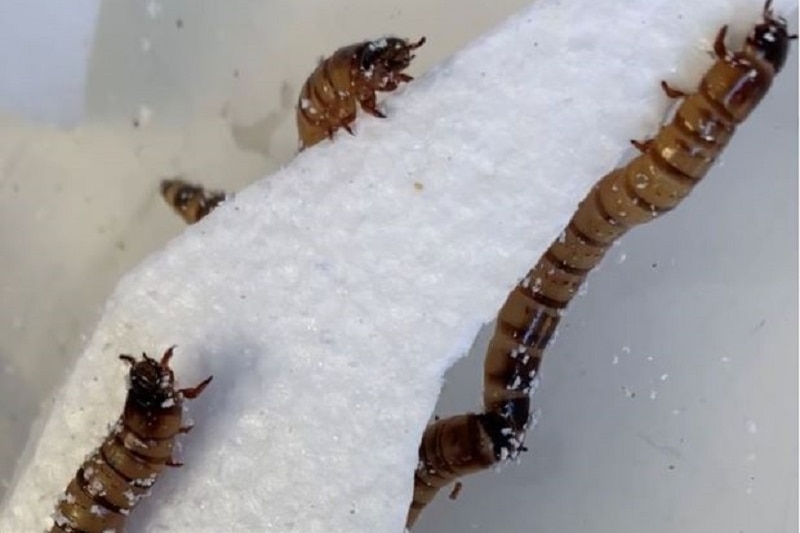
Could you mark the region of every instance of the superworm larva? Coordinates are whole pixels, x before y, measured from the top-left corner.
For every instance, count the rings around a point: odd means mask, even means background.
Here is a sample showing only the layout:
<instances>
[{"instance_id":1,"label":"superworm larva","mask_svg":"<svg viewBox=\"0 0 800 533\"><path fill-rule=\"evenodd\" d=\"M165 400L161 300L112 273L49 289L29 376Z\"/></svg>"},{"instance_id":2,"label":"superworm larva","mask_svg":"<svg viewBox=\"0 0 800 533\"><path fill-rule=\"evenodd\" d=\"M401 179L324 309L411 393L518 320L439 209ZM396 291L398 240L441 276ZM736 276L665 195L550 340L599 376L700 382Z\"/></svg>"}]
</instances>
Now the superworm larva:
<instances>
[{"instance_id":1,"label":"superworm larva","mask_svg":"<svg viewBox=\"0 0 800 533\"><path fill-rule=\"evenodd\" d=\"M212 212L216 207L230 197L223 191L206 190L203 186L190 183L178 178L162 179L160 186L160 192L166 203L171 206L176 213L183 218L187 224L194 224Z\"/></svg>"},{"instance_id":2,"label":"superworm larva","mask_svg":"<svg viewBox=\"0 0 800 533\"><path fill-rule=\"evenodd\" d=\"M170 347L158 361L145 355L138 361L130 355L119 355L121 359L130 365L129 378L129 389L123 412L109 434L98 448L87 457L70 482L57 504L50 533L108 533L124 531L126 517L142 497L146 496L162 471L168 466L175 467L182 465L171 458L176 435L190 431L191 426L182 426L183 400L197 398L212 380L211 376L194 387L176 390L174 373L169 364L174 347Z\"/></svg>"},{"instance_id":3,"label":"superworm larva","mask_svg":"<svg viewBox=\"0 0 800 533\"><path fill-rule=\"evenodd\" d=\"M313 145L327 138L332 138L335 131L342 128L352 134L351 124L356 120L357 106L373 116L385 118L384 114L377 106L377 91L386 92L395 90L402 82L410 82L413 77L403 72L415 57L411 52L426 43L425 36L415 43L395 37L386 37L376 40L362 42L340 48L330 56L322 60L304 83L298 99L296 117L301 150Z\"/></svg>"},{"instance_id":4,"label":"superworm larva","mask_svg":"<svg viewBox=\"0 0 800 533\"><path fill-rule=\"evenodd\" d=\"M612 244L633 227L650 221L677 206L703 177L727 144L737 126L746 119L767 92L786 59L791 38L784 18L773 16L769 0L763 8L763 21L753 28L740 51L732 53L725 46L726 25L718 31L714 45L716 60L700 81L697 91L685 94L662 83L667 96L683 99L672 118L662 126L655 137L645 142L633 142L642 152L627 164L610 172L595 185L581 203L559 238L553 242L534 267L511 292L498 314L495 332L486 353L484 369L484 413L463 415L436 421L425 430L419 453L419 465L415 473L415 489L406 524L411 527L425 506L442 486L464 475L478 471L503 460L516 458L524 449L524 438L531 421L531 396L544 353L566 308L587 276L602 259Z\"/></svg>"},{"instance_id":5,"label":"superworm larva","mask_svg":"<svg viewBox=\"0 0 800 533\"><path fill-rule=\"evenodd\" d=\"M296 109L296 119L301 150L333 136L336 130L343 128L353 135L351 124L355 121L358 107L376 117L385 118L385 114L377 106L377 92L389 92L394 90L403 82L413 81L412 77L404 72L414 58L412 52L426 42L425 36L415 43L396 37L386 37L376 40L362 42L340 48L330 56L322 60L304 83L299 96ZM163 198L187 224L193 224L201 220L230 196L222 191L210 191L199 185L190 183L178 178L162 180L160 190Z\"/></svg>"}]
</instances>

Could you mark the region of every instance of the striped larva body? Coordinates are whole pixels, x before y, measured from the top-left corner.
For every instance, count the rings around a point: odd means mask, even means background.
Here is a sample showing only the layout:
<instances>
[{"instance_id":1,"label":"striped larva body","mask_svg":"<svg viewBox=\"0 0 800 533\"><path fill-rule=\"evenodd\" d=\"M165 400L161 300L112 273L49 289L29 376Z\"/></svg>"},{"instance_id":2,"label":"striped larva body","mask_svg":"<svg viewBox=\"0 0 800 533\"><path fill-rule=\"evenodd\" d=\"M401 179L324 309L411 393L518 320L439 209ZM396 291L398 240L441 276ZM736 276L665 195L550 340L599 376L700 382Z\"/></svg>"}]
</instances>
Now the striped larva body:
<instances>
[{"instance_id":1,"label":"striped larva body","mask_svg":"<svg viewBox=\"0 0 800 533\"><path fill-rule=\"evenodd\" d=\"M88 456L58 501L50 533L107 533L124 531L126 517L142 497L147 495L161 472L168 466L182 466L171 458L176 435L190 431L191 426L182 426L183 400L197 397L211 381L211 376L192 388L176 389L174 374L169 364L174 347L170 347L159 361L149 358L145 353L139 361L128 355L119 356L130 365L128 393L123 412L109 434L98 448Z\"/></svg>"},{"instance_id":2,"label":"striped larva body","mask_svg":"<svg viewBox=\"0 0 800 533\"><path fill-rule=\"evenodd\" d=\"M703 77L696 92L684 93L662 84L669 97L682 99L674 114L651 140L633 143L642 152L625 166L613 170L597 182L581 203L561 235L549 247L533 268L511 292L498 314L495 332L488 346L484 366L484 412L482 416L492 415L492 428L472 445L492 446L493 464L516 457L526 449L522 443L532 421L531 398L545 350L552 339L563 313L588 275L600 262L613 243L633 227L652 220L676 207L702 179L725 147L739 124L744 121L765 95L785 61L792 36L788 34L785 19L773 16L768 0L763 11L763 21L752 29L740 51L731 54L725 47L726 26L719 30L714 45L716 60ZM414 500L409 511L407 526L411 527L424 506L446 482L485 468L485 455L475 454L480 460L459 462L458 450L469 446L464 442L459 447L439 447L437 461L420 462L415 475ZM453 434L467 435L471 415L461 415L436 422L425 430L420 458L426 453L425 445L447 424Z\"/></svg>"},{"instance_id":3,"label":"striped larva body","mask_svg":"<svg viewBox=\"0 0 800 533\"><path fill-rule=\"evenodd\" d=\"M329 57L322 60L303 85L297 103L296 118L301 151L327 138L332 138L335 131L342 128L352 134L351 124L355 121L358 105L366 112L377 117L386 118L377 106L377 92L389 92L394 90L403 82L409 82L414 78L403 72L415 57L411 52L426 43L424 37L415 43L395 37L387 37L371 41L367 41L340 48Z\"/></svg>"},{"instance_id":4,"label":"striped larva body","mask_svg":"<svg viewBox=\"0 0 800 533\"><path fill-rule=\"evenodd\" d=\"M419 449L419 462L415 473L413 497L407 521L409 527L442 487L446 486L460 477L486 469L496 462L493 441L497 440L500 420L493 413L483 414L469 413L436 421L426 428Z\"/></svg>"},{"instance_id":5,"label":"striped larva body","mask_svg":"<svg viewBox=\"0 0 800 533\"><path fill-rule=\"evenodd\" d=\"M193 224L199 221L212 212L216 207L230 197L225 192L208 190L200 185L190 183L178 178L161 180L160 192L166 203L188 224Z\"/></svg>"},{"instance_id":6,"label":"striped larva body","mask_svg":"<svg viewBox=\"0 0 800 533\"><path fill-rule=\"evenodd\" d=\"M696 92L682 93L663 84L668 96L684 98L671 120L662 126L655 137L643 143L634 143L643 151L625 166L615 169L600 180L581 203L560 237L554 241L536 265L511 293L500 311L494 336L490 342L485 363L484 406L487 411L499 413L505 418L517 442L521 442L530 413L530 382L537 372L545 349L552 338L562 314L587 276L602 259L611 245L632 227L648 222L676 207L705 175L729 141L736 128L760 102L786 59L790 39L784 19L773 17L768 1L763 12L764 20L751 31L741 52L731 53L725 47L726 26L719 30L714 47L716 61L703 77ZM510 456L517 455L518 446L509 445Z\"/></svg>"}]
</instances>

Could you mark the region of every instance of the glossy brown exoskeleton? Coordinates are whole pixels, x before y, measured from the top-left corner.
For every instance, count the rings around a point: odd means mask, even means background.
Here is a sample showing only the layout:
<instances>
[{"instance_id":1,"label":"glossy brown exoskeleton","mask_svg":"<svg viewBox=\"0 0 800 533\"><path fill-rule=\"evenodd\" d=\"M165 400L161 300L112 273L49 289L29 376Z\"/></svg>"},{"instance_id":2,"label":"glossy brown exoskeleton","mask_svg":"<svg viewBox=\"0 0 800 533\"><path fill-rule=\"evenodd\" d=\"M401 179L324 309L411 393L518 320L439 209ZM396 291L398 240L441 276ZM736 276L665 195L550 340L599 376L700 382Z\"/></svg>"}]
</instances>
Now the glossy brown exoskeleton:
<instances>
[{"instance_id":1,"label":"glossy brown exoskeleton","mask_svg":"<svg viewBox=\"0 0 800 533\"><path fill-rule=\"evenodd\" d=\"M425 43L425 36L415 43L395 37L387 37L342 47L320 62L302 87L297 104L296 117L301 150L328 138L332 138L335 131L342 128L353 134L351 125L355 120L358 106L373 116L386 118L377 106L377 92L393 91L403 82L410 82L413 78L404 72L414 58L413 51Z\"/></svg>"},{"instance_id":2,"label":"glossy brown exoskeleton","mask_svg":"<svg viewBox=\"0 0 800 533\"><path fill-rule=\"evenodd\" d=\"M498 314L495 331L487 350L484 367L484 413L454 416L431 424L424 433L415 478L414 496L406 523L411 527L425 506L441 487L467 474L517 456L525 449L523 442L532 420L531 397L545 350L554 335L562 315L590 272L598 265L611 246L632 227L643 224L676 207L704 177L739 125L759 103L785 62L791 39L784 19L774 16L767 0L763 12L763 21L753 28L740 51L730 53L725 46L726 26L718 31L714 46L716 61L701 79L698 90L687 94L661 83L669 97L683 99L671 119L649 141L633 143L642 151L637 157L601 178L584 199L559 238L554 241L533 268L511 292Z\"/></svg>"},{"instance_id":3,"label":"glossy brown exoskeleton","mask_svg":"<svg viewBox=\"0 0 800 533\"><path fill-rule=\"evenodd\" d=\"M176 213L183 218L187 224L194 224L209 214L230 196L224 192L207 190L203 186L190 183L178 178L161 180L160 191L166 203L171 206Z\"/></svg>"},{"instance_id":4,"label":"glossy brown exoskeleton","mask_svg":"<svg viewBox=\"0 0 800 533\"><path fill-rule=\"evenodd\" d=\"M171 346L159 361L145 355L138 361L130 355L120 355L121 359L130 364L128 393L123 412L109 434L98 448L88 456L58 501L50 533L99 533L122 532L128 515L141 498L147 495L161 472L168 466L182 466L171 458L176 435L190 431L191 427L182 425L183 400L196 398L211 381L209 377L194 387L176 390L174 374L168 363L174 350Z\"/></svg>"}]
</instances>

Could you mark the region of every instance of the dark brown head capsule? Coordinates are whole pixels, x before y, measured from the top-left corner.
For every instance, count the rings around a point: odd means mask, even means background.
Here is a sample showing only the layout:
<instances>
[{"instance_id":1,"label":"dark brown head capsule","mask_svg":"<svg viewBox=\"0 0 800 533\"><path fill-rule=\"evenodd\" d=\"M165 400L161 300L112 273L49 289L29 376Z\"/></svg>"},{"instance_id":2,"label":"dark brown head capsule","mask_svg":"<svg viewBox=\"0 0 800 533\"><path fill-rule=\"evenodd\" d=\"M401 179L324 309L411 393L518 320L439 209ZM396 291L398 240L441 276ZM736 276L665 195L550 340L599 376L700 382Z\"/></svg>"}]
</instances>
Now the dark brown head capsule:
<instances>
[{"instance_id":1,"label":"dark brown head capsule","mask_svg":"<svg viewBox=\"0 0 800 533\"><path fill-rule=\"evenodd\" d=\"M163 364L143 353L141 360L137 361L130 357L124 355L120 357L131 365L128 378L129 386L128 400L144 408L158 408L171 400L176 401L175 381L174 373L167 363L172 352L170 349L167 361Z\"/></svg>"},{"instance_id":2,"label":"dark brown head capsule","mask_svg":"<svg viewBox=\"0 0 800 533\"><path fill-rule=\"evenodd\" d=\"M789 35L787 28L787 21L782 17L773 15L771 8L772 0L767 0L763 12L763 22L755 26L748 36L746 42L746 47L756 56L771 64L776 72L780 71L784 65L790 48L789 41L797 38L797 35Z\"/></svg>"},{"instance_id":3,"label":"dark brown head capsule","mask_svg":"<svg viewBox=\"0 0 800 533\"><path fill-rule=\"evenodd\" d=\"M397 88L402 81L409 81L409 76L401 72L409 67L415 56L412 51L422 46L426 41L425 36L415 43L411 43L407 40L394 37L387 37L365 43L359 54L359 67L361 71L361 75L369 87L376 91L391 91Z\"/></svg>"}]
</instances>

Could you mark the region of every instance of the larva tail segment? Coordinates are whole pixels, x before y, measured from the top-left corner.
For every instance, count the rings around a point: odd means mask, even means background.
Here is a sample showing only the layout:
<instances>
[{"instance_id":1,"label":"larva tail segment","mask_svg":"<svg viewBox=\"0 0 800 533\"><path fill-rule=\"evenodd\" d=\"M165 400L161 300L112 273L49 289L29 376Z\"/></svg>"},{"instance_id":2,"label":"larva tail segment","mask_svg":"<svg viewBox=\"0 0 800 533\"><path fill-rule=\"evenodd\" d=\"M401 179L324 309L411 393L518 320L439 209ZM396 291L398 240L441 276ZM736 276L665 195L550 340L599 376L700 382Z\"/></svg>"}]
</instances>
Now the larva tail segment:
<instances>
[{"instance_id":1,"label":"larva tail segment","mask_svg":"<svg viewBox=\"0 0 800 533\"><path fill-rule=\"evenodd\" d=\"M211 381L211 376L193 388L176 390L173 370L168 366L175 346L171 346L158 361L143 354L139 360L125 353L118 357L129 366L129 388L123 412L100 446L89 455L78 470L57 503L50 532L85 533L123 531L127 516L140 500L147 495L164 468L183 466L172 458L175 436L189 430L181 424L184 398L193 398L200 394Z\"/></svg>"},{"instance_id":2,"label":"larva tail segment","mask_svg":"<svg viewBox=\"0 0 800 533\"><path fill-rule=\"evenodd\" d=\"M178 178L171 178L160 181L160 193L166 203L188 224L194 224L203 219L222 203L228 199L230 195L222 191L207 190L201 185L193 184Z\"/></svg>"},{"instance_id":3,"label":"larva tail segment","mask_svg":"<svg viewBox=\"0 0 800 533\"><path fill-rule=\"evenodd\" d=\"M427 427L423 435L419 465L415 472L414 495L408 518L409 529L440 488L464 475L513 458L524 451L524 436L536 418L531 411L531 398L546 347L554 337L560 318L590 272L599 264L612 244L634 226L646 223L675 208L702 179L727 144L735 130L761 100L785 61L791 39L784 19L772 15L769 0L764 6L763 22L754 27L741 50L732 54L725 46L726 26L719 30L715 42L716 61L700 81L698 90L692 93L679 92L662 83L666 96L683 98L673 116L650 141L634 142L641 153L624 166L613 170L597 182L581 203L559 238L553 242L534 267L511 292L498 314L495 332L487 350L484 367L484 413L463 415L437 421Z\"/></svg>"},{"instance_id":4,"label":"larva tail segment","mask_svg":"<svg viewBox=\"0 0 800 533\"><path fill-rule=\"evenodd\" d=\"M426 428L419 449L419 462L414 475L414 494L407 518L406 527L411 528L421 512L441 488L465 475L483 470L495 463L491 423L487 424L487 416L482 414L466 414L438 420Z\"/></svg>"}]
</instances>

